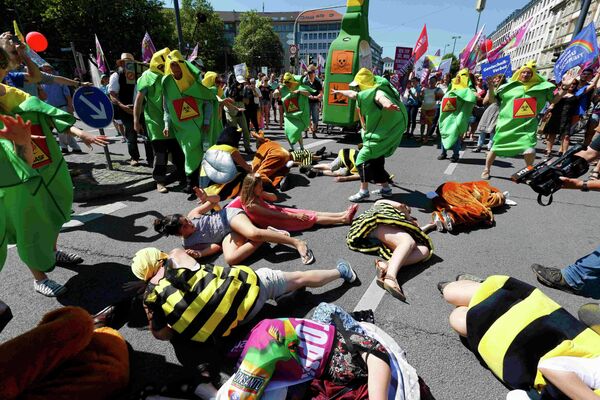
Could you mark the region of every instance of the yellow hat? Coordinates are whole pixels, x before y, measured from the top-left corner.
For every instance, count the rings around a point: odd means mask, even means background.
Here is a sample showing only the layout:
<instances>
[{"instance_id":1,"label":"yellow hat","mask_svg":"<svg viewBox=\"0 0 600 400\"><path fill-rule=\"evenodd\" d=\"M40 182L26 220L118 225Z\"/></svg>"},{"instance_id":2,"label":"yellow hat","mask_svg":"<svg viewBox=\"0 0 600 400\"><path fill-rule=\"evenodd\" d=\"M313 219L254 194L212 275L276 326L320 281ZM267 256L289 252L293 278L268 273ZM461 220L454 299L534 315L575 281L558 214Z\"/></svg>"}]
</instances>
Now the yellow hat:
<instances>
[{"instance_id":1,"label":"yellow hat","mask_svg":"<svg viewBox=\"0 0 600 400\"><path fill-rule=\"evenodd\" d=\"M165 65L166 59L168 55L171 51L168 47L166 47L154 53L151 59L150 64L150 69L151 71L164 76L165 70Z\"/></svg>"},{"instance_id":2,"label":"yellow hat","mask_svg":"<svg viewBox=\"0 0 600 400\"><path fill-rule=\"evenodd\" d=\"M205 87L210 88L214 86L215 86L216 79L217 77L217 73L212 71L208 71L204 76L204 78L202 81L202 83Z\"/></svg>"},{"instance_id":3,"label":"yellow hat","mask_svg":"<svg viewBox=\"0 0 600 400\"><path fill-rule=\"evenodd\" d=\"M156 248L149 247L138 251L134 257L132 263L131 268L134 275L141 280L148 281L155 275L162 265L161 261L168 259L168 255Z\"/></svg>"},{"instance_id":4,"label":"yellow hat","mask_svg":"<svg viewBox=\"0 0 600 400\"><path fill-rule=\"evenodd\" d=\"M530 60L515 72L511 78L511 81L517 81L521 82L524 86L526 91L537 84L543 82L544 79L537 73L537 68L535 60ZM519 79L520 75L524 69L530 69L532 72L532 78L526 82L522 82Z\"/></svg>"},{"instance_id":5,"label":"yellow hat","mask_svg":"<svg viewBox=\"0 0 600 400\"><path fill-rule=\"evenodd\" d=\"M180 80L174 79L174 80L180 91L183 92L189 88L195 81L195 77L191 72L187 64L185 59L182 55L179 50L173 50L168 54L167 59L167 63L165 66L165 75L173 75L171 68L171 63L178 63L182 71L182 76Z\"/></svg>"},{"instance_id":6,"label":"yellow hat","mask_svg":"<svg viewBox=\"0 0 600 400\"><path fill-rule=\"evenodd\" d=\"M0 84L3 87L4 95L0 95L0 112L8 114L13 112L14 109L31 96L27 93L14 87L2 84Z\"/></svg>"},{"instance_id":7,"label":"yellow hat","mask_svg":"<svg viewBox=\"0 0 600 400\"><path fill-rule=\"evenodd\" d=\"M458 72L455 77L452 81L452 89L464 89L468 87L469 83L469 69L467 68L463 68L462 70L458 71Z\"/></svg>"},{"instance_id":8,"label":"yellow hat","mask_svg":"<svg viewBox=\"0 0 600 400\"><path fill-rule=\"evenodd\" d=\"M359 70L354 79L349 85L352 86L358 86L361 91L369 89L375 86L375 77L373 73L368 69L363 67Z\"/></svg>"},{"instance_id":9,"label":"yellow hat","mask_svg":"<svg viewBox=\"0 0 600 400\"><path fill-rule=\"evenodd\" d=\"M286 72L284 75L283 82L284 85L291 86L296 86L300 84L300 83L299 79L295 79L297 78L292 74L290 72Z\"/></svg>"}]
</instances>

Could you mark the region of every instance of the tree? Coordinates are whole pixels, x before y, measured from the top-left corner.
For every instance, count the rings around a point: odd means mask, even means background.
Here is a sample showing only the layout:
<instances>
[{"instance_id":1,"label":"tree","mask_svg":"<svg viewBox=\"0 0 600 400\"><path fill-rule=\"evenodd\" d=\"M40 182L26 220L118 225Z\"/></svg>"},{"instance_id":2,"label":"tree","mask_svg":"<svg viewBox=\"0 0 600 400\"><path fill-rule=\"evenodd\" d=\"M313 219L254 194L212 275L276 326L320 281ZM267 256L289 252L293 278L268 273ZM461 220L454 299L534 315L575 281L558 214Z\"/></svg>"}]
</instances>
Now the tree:
<instances>
[{"instance_id":1,"label":"tree","mask_svg":"<svg viewBox=\"0 0 600 400\"><path fill-rule=\"evenodd\" d=\"M110 67L114 67L114 62L122 52L131 52L138 61L141 57L141 41L147 30L157 48L172 46L176 43L174 23L163 10L163 3L159 0L14 0L10 5L15 11L14 16L18 21L23 34L34 30L42 32L48 39L49 47L41 56L48 59L58 59L65 58L65 53L60 53L60 48L66 48L73 42L77 50L85 54L95 54L94 33L99 38ZM3 21L4 25L13 21Z\"/></svg>"},{"instance_id":2,"label":"tree","mask_svg":"<svg viewBox=\"0 0 600 400\"><path fill-rule=\"evenodd\" d=\"M274 32L270 18L260 16L255 10L242 14L238 32L234 42L233 50L240 62L245 62L249 68L259 69L262 66L266 66L272 69L281 69L283 65L283 50L278 35Z\"/></svg>"},{"instance_id":3,"label":"tree","mask_svg":"<svg viewBox=\"0 0 600 400\"><path fill-rule=\"evenodd\" d=\"M442 59L452 59L451 63L450 74L453 76L458 72L460 68L460 64L458 59L454 54L450 53L443 55Z\"/></svg>"},{"instance_id":4,"label":"tree","mask_svg":"<svg viewBox=\"0 0 600 400\"><path fill-rule=\"evenodd\" d=\"M182 30L186 49L182 49L189 55L197 43L199 46L198 55L207 70L223 70L228 69L229 62L228 58L230 50L225 39L224 30L224 24L222 20L207 0L183 0L181 7ZM199 18L206 18L205 22L199 22Z\"/></svg>"}]
</instances>

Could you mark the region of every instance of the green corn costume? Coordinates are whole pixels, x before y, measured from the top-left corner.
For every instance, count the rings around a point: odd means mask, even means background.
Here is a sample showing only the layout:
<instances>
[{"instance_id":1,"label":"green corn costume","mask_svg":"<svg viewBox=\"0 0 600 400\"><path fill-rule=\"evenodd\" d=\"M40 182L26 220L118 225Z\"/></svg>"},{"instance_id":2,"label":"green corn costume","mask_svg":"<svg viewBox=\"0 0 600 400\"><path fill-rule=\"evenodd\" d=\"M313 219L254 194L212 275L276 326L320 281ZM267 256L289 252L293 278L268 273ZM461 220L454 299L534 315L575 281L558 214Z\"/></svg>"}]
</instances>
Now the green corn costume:
<instances>
[{"instance_id":1,"label":"green corn costume","mask_svg":"<svg viewBox=\"0 0 600 400\"><path fill-rule=\"evenodd\" d=\"M522 153L536 145L536 133L539 122L537 116L547 102L552 100L555 86L544 78L537 74L534 63L530 62L514 73L510 81L498 89L497 94L500 104L500 109L492 148L493 152L500 156L514 156ZM524 68L530 68L534 76L525 84L517 79Z\"/></svg>"},{"instance_id":2,"label":"green corn costume","mask_svg":"<svg viewBox=\"0 0 600 400\"><path fill-rule=\"evenodd\" d=\"M165 137L163 134L164 127L163 92L162 82L164 71L165 62L170 50L166 48L154 53L150 63L150 69L146 70L140 77L137 82L137 91L145 93L144 117L148 134L151 141L170 139L170 137Z\"/></svg>"},{"instance_id":3,"label":"green corn costume","mask_svg":"<svg viewBox=\"0 0 600 400\"><path fill-rule=\"evenodd\" d=\"M280 90L284 107L284 130L289 142L292 146L298 142L302 137L302 132L308 129L310 122L310 114L308 98L306 95L292 93L296 90L306 91L313 95L314 90L306 85L301 85L301 76L286 73ZM290 89L286 84L288 82L292 84L294 88Z\"/></svg>"},{"instance_id":4,"label":"green corn costume","mask_svg":"<svg viewBox=\"0 0 600 400\"><path fill-rule=\"evenodd\" d=\"M469 81L469 72L466 68L458 72L452 82L451 87L443 97L440 110L439 125L443 147L450 150L455 144L459 137L467 130L470 117L477 99Z\"/></svg>"},{"instance_id":5,"label":"green corn costume","mask_svg":"<svg viewBox=\"0 0 600 400\"><path fill-rule=\"evenodd\" d=\"M73 187L67 166L57 143L52 134L52 127L63 133L74 124L75 119L72 115L51 106L14 88L7 88L7 94L0 99L2 106L11 105L9 114L20 114L25 121L32 121L32 141L34 149L34 159L33 166L28 165L14 151L13 143L7 140L0 139L0 201L2 210L0 217L0 248L0 268L6 257L6 244L16 244L20 258L28 267L41 271L50 271L55 265L55 243L62 225L70 220L71 209L73 198ZM11 99L25 99L20 103Z\"/></svg>"},{"instance_id":6,"label":"green corn costume","mask_svg":"<svg viewBox=\"0 0 600 400\"><path fill-rule=\"evenodd\" d=\"M211 116L210 131L210 146L215 145L218 138L220 134L223 130L223 125L219 106L220 102L219 99L223 97L223 93L220 93L222 89L216 86L216 82L217 74L212 71L207 71L201 83L212 92L214 96L214 100L212 102L213 111Z\"/></svg>"},{"instance_id":7,"label":"green corn costume","mask_svg":"<svg viewBox=\"0 0 600 400\"><path fill-rule=\"evenodd\" d=\"M359 75L369 73L372 78L365 78L373 80L365 86L359 81L360 91L357 98L357 104L360 110L362 130L361 134L363 145L356 158L356 165L362 164L369 160L378 158L382 156L389 157L394 154L401 141L407 126L407 112L396 89L384 78L377 76L373 76L369 70L362 68L356 76L355 81L362 79ZM386 98L399 107L400 111L382 109L374 100L378 91L382 91Z\"/></svg>"},{"instance_id":8,"label":"green corn costume","mask_svg":"<svg viewBox=\"0 0 600 400\"><path fill-rule=\"evenodd\" d=\"M189 175L199 168L204 153L211 145L210 132L204 133L202 129L207 104L215 100L215 95L200 83L199 76L199 70L192 64L186 61L181 55L179 51L175 50L168 55L165 70L165 75L162 80L163 92L169 115L169 129L174 132L174 136L178 141L185 156L185 173ZM175 80L171 72L170 63L179 63L183 75L180 80ZM213 109L213 115L218 111Z\"/></svg>"}]
</instances>

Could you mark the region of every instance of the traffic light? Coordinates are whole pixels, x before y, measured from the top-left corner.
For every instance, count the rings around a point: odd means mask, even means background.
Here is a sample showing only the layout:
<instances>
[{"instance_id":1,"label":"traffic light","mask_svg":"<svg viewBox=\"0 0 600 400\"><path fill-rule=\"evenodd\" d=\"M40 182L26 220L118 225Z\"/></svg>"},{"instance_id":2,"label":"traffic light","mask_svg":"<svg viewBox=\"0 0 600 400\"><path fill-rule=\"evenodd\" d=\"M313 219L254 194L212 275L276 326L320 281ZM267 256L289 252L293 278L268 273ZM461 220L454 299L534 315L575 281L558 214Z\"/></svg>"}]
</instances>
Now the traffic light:
<instances>
[{"instance_id":1,"label":"traffic light","mask_svg":"<svg viewBox=\"0 0 600 400\"><path fill-rule=\"evenodd\" d=\"M295 56L290 56L290 65L291 67L295 67Z\"/></svg>"},{"instance_id":2,"label":"traffic light","mask_svg":"<svg viewBox=\"0 0 600 400\"><path fill-rule=\"evenodd\" d=\"M552 62L555 63L556 63L559 58L561 54L561 52L559 51L555 51L553 54Z\"/></svg>"}]
</instances>

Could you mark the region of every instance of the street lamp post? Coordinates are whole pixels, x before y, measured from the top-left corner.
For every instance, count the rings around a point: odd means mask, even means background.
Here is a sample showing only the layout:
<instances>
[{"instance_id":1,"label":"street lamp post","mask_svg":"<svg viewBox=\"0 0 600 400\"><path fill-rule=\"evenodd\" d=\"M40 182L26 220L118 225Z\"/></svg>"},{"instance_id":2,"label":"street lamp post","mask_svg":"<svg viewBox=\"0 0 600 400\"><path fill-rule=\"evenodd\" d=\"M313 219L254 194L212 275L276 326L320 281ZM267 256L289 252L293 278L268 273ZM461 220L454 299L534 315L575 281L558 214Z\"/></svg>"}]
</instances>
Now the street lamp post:
<instances>
[{"instance_id":1,"label":"street lamp post","mask_svg":"<svg viewBox=\"0 0 600 400\"><path fill-rule=\"evenodd\" d=\"M443 54L444 56L446 53L446 49L449 45L450 44L445 44Z\"/></svg>"},{"instance_id":2,"label":"street lamp post","mask_svg":"<svg viewBox=\"0 0 600 400\"><path fill-rule=\"evenodd\" d=\"M456 40L461 38L461 36L452 36L453 41L454 39L452 54L454 55L456 43Z\"/></svg>"},{"instance_id":3,"label":"street lamp post","mask_svg":"<svg viewBox=\"0 0 600 400\"><path fill-rule=\"evenodd\" d=\"M183 45L183 37L181 24L180 17L179 4L179 0L173 0L174 11L175 15L177 32L178 38L178 48L181 52L182 51Z\"/></svg>"},{"instance_id":4,"label":"street lamp post","mask_svg":"<svg viewBox=\"0 0 600 400\"><path fill-rule=\"evenodd\" d=\"M298 46L296 35L297 35L297 28L298 20L301 16L307 12L314 11L324 10L338 8L343 8L347 7L347 4L342 4L338 5L332 5L332 6L309 9L301 11L295 19L293 29L293 39L294 45ZM299 66L296 67L299 68Z\"/></svg>"}]
</instances>

